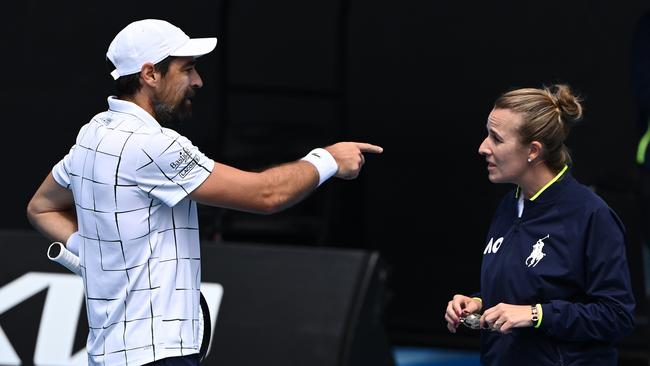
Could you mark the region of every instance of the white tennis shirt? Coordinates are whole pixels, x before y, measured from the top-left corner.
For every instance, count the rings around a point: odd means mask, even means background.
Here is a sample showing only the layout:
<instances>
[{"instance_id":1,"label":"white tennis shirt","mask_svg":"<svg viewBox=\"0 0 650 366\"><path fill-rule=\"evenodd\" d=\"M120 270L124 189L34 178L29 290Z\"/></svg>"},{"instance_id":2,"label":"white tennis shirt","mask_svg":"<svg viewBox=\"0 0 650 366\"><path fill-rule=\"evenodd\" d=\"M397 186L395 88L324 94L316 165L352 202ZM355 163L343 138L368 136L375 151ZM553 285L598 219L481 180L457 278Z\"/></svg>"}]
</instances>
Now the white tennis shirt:
<instances>
[{"instance_id":1,"label":"white tennis shirt","mask_svg":"<svg viewBox=\"0 0 650 366\"><path fill-rule=\"evenodd\" d=\"M109 110L97 115L81 129L71 150L53 169L54 180L74 194L79 231L73 240L79 240L79 253L85 289L89 333L87 343L90 365L139 365L163 358L193 354L199 351L198 327L200 282L201 278L200 249L196 203L187 196L207 178L215 163L199 151L190 141L173 130L164 128L148 113L133 103L108 97Z\"/></svg>"}]
</instances>

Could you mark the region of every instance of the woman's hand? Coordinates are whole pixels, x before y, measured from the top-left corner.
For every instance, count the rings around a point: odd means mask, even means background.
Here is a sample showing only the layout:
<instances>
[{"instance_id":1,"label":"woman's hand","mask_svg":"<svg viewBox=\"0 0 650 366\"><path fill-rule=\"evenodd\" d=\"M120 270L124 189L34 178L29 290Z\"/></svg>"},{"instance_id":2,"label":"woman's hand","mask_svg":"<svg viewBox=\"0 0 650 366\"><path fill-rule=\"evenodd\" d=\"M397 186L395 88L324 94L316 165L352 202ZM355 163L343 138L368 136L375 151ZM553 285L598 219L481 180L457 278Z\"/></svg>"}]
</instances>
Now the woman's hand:
<instances>
[{"instance_id":1,"label":"woman's hand","mask_svg":"<svg viewBox=\"0 0 650 366\"><path fill-rule=\"evenodd\" d=\"M480 312L482 305L481 301L477 299L462 295L456 294L448 304L445 315L445 319L447 322L447 327L451 333L455 333L457 328L460 323L460 317L466 315L473 313Z\"/></svg>"},{"instance_id":2,"label":"woman's hand","mask_svg":"<svg viewBox=\"0 0 650 366\"><path fill-rule=\"evenodd\" d=\"M514 328L529 327L533 325L531 318L532 314L530 305L516 305L501 303L486 310L480 318L480 323L482 328L487 328L502 333L508 333Z\"/></svg>"}]
</instances>

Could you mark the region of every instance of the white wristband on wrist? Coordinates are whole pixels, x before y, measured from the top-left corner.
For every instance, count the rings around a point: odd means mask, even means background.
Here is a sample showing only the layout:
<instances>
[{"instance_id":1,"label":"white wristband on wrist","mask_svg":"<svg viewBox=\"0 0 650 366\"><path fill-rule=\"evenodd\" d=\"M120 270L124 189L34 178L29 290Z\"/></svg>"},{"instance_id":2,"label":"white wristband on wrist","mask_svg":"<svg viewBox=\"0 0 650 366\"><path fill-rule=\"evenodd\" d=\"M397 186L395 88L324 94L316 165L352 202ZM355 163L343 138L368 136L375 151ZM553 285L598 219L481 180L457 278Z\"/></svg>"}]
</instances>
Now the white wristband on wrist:
<instances>
[{"instance_id":1,"label":"white wristband on wrist","mask_svg":"<svg viewBox=\"0 0 650 366\"><path fill-rule=\"evenodd\" d=\"M315 166L319 174L319 180L318 187L324 182L331 177L335 175L338 170L338 166L335 159L333 157L328 151L322 148L316 148L309 152L306 156L301 159L310 163Z\"/></svg>"}]
</instances>

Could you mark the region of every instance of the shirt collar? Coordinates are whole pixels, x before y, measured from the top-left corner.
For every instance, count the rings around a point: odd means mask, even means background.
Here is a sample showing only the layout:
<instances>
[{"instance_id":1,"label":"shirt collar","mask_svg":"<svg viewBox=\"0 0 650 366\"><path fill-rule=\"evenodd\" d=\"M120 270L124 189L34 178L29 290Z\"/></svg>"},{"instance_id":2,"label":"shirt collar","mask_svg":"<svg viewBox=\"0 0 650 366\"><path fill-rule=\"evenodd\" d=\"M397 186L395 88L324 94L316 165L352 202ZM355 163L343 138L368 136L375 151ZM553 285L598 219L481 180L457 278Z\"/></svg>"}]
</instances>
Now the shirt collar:
<instances>
[{"instance_id":1,"label":"shirt collar","mask_svg":"<svg viewBox=\"0 0 650 366\"><path fill-rule=\"evenodd\" d=\"M109 110L113 112L129 114L134 116L144 122L147 126L161 128L161 126L155 119L155 118L142 108L136 104L125 100L119 99L115 96L109 96L107 100L108 100Z\"/></svg>"},{"instance_id":2,"label":"shirt collar","mask_svg":"<svg viewBox=\"0 0 650 366\"><path fill-rule=\"evenodd\" d=\"M561 178L562 178L568 169L568 165L564 165L563 169L552 179L547 183L535 194L528 200L533 201L536 199L545 191ZM518 186L515 192L515 197L519 197L519 196L521 192L521 187Z\"/></svg>"}]
</instances>

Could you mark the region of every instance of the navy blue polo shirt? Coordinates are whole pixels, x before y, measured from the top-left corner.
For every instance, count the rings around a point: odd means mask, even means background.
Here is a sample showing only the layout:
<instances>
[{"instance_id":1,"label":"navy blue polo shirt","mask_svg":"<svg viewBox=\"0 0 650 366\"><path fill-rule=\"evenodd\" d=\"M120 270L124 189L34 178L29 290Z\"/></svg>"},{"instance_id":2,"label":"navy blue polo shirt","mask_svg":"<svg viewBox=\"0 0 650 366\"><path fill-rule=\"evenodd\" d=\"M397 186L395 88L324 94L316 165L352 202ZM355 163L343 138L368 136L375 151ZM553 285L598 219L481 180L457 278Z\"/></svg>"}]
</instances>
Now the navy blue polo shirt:
<instances>
[{"instance_id":1,"label":"navy blue polo shirt","mask_svg":"<svg viewBox=\"0 0 650 366\"><path fill-rule=\"evenodd\" d=\"M485 310L500 303L523 305L542 304L543 315L539 328L517 328L507 335L483 330L481 341L481 361L486 365L612 365L617 363L617 353L613 343L631 332L634 326L633 314L635 303L632 293L628 266L625 253L624 227L619 218L601 198L566 172L530 200L524 200L524 210L519 218L517 206L520 190L516 189L505 196L497 210L488 233L482 262L480 295Z\"/></svg>"}]
</instances>

